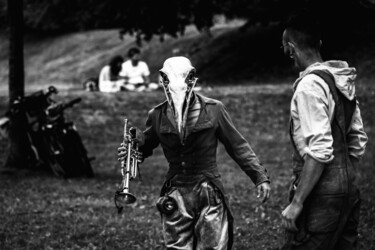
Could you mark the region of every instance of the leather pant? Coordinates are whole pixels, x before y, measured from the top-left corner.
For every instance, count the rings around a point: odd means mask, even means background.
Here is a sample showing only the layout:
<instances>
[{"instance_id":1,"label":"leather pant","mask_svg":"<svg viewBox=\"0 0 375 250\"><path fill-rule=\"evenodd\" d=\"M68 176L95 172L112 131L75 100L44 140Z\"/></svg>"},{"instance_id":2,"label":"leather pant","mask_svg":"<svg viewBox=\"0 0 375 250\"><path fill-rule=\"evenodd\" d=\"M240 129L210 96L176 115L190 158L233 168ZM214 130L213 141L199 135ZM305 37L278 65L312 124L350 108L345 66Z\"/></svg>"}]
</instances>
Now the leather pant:
<instances>
[{"instance_id":1,"label":"leather pant","mask_svg":"<svg viewBox=\"0 0 375 250\"><path fill-rule=\"evenodd\" d=\"M178 208L171 214L161 214L164 238L167 249L189 250L194 249L198 250L207 249L214 249L221 250L227 249L228 239L228 222L227 209L220 191L213 185L206 180L202 179L198 182L186 184L179 178L175 186L172 178L172 183L166 194L167 196L171 197L176 201Z\"/></svg>"}]
</instances>

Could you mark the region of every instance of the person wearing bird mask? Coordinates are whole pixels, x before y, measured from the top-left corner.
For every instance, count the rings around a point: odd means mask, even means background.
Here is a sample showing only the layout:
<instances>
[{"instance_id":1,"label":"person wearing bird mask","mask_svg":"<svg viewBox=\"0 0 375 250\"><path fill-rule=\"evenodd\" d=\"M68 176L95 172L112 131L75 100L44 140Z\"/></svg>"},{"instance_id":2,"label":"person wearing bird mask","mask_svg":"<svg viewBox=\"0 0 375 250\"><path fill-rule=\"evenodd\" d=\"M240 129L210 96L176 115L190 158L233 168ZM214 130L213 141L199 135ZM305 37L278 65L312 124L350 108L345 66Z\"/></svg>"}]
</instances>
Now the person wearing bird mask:
<instances>
[{"instance_id":1,"label":"person wearing bird mask","mask_svg":"<svg viewBox=\"0 0 375 250\"><path fill-rule=\"evenodd\" d=\"M165 61L163 67L160 71L160 83L164 88L166 100L149 111L146 128L143 132L136 127L135 137L144 158L151 156L154 149L160 144L169 163L169 170L158 201L157 207L161 214L164 239L167 249L231 249L233 240L233 218L230 210L216 162L216 152L218 141L223 143L227 152L232 158L250 178L257 188L259 197L265 202L270 196L270 182L266 170L262 165L248 143L235 127L225 107L222 102L205 97L193 91L197 79L194 75L196 71L189 59L182 57L171 57ZM123 143L118 150L119 160L124 160L127 151Z\"/></svg>"}]
</instances>

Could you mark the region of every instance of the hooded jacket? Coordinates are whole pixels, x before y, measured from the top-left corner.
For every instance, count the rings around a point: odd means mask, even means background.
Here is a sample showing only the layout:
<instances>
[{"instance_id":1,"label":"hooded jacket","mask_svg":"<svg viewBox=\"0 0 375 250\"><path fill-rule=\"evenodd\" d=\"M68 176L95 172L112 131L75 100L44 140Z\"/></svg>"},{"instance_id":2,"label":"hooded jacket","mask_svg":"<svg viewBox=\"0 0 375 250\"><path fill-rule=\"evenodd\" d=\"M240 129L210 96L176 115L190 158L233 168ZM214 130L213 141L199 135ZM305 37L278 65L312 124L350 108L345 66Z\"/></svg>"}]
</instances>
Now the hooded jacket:
<instances>
[{"instance_id":1,"label":"hooded jacket","mask_svg":"<svg viewBox=\"0 0 375 250\"><path fill-rule=\"evenodd\" d=\"M326 62L313 64L300 73L300 76L293 85L294 93L291 103L291 116L293 124L292 138L301 157L309 155L318 161L323 163L327 163L333 161L333 140L331 126L334 117L335 103L328 86L323 79L316 75L310 73L315 70L320 70L327 71L333 75L337 89L349 100L355 99L355 84L356 72L355 68L349 67L347 63L343 61L328 61ZM352 157L360 158L364 153L367 142L367 136L363 128L363 124L359 108L358 101L353 115L351 125L346 132L347 134L348 152Z\"/></svg>"}]
</instances>

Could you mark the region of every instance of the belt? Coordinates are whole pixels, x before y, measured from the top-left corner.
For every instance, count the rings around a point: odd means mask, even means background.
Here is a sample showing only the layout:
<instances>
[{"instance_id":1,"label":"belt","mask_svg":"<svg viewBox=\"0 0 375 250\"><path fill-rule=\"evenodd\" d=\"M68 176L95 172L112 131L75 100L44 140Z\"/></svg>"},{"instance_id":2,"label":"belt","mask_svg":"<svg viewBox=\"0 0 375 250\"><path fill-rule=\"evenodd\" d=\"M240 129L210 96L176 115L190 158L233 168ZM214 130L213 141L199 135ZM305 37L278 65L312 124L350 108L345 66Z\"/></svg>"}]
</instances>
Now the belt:
<instances>
[{"instance_id":1,"label":"belt","mask_svg":"<svg viewBox=\"0 0 375 250\"><path fill-rule=\"evenodd\" d=\"M170 163L169 166L169 173L177 174L192 175L203 174L206 172L217 170L217 167L216 162L210 162L204 163L200 162L195 164L187 162L182 162L178 163Z\"/></svg>"},{"instance_id":2,"label":"belt","mask_svg":"<svg viewBox=\"0 0 375 250\"><path fill-rule=\"evenodd\" d=\"M175 175L172 179L166 182L166 186L169 187L185 187L194 186L203 181L208 179L203 175L196 175L192 176L180 175Z\"/></svg>"}]
</instances>

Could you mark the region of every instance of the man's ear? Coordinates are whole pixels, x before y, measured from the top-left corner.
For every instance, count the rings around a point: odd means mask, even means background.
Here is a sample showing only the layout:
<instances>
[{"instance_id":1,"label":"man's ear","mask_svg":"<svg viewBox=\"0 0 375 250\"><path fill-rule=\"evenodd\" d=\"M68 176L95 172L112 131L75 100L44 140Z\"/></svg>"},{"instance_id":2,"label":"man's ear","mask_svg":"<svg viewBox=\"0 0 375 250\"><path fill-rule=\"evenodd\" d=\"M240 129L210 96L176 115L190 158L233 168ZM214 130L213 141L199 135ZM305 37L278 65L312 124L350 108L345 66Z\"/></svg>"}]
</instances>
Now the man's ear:
<instances>
[{"instance_id":1,"label":"man's ear","mask_svg":"<svg viewBox=\"0 0 375 250\"><path fill-rule=\"evenodd\" d=\"M289 51L289 55L292 56L295 54L296 48L295 44L291 42L288 42Z\"/></svg>"},{"instance_id":2,"label":"man's ear","mask_svg":"<svg viewBox=\"0 0 375 250\"><path fill-rule=\"evenodd\" d=\"M295 50L295 46L296 47L294 43L292 42L288 42L288 46L294 50Z\"/></svg>"}]
</instances>

